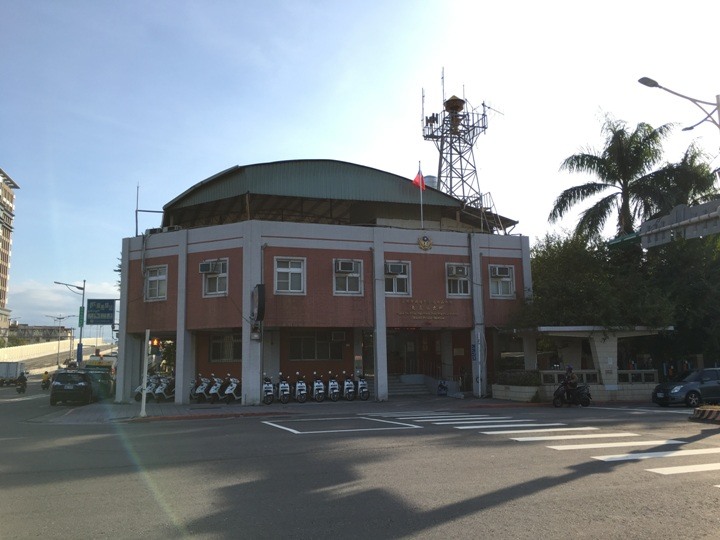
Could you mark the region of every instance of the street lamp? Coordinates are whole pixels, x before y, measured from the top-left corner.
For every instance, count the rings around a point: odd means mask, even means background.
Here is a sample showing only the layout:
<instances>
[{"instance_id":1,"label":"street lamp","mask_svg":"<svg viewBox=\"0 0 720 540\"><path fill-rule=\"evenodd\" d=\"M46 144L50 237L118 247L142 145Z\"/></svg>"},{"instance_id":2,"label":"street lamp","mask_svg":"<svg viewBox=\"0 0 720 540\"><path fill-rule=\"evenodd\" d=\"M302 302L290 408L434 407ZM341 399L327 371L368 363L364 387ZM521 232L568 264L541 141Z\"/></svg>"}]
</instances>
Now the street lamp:
<instances>
[{"instance_id":1,"label":"street lamp","mask_svg":"<svg viewBox=\"0 0 720 540\"><path fill-rule=\"evenodd\" d=\"M57 322L58 328L58 338L57 361L57 367L60 368L60 357L61 327L60 323L67 318L76 317L75 315L57 315L59 316L45 315L51 318Z\"/></svg>"},{"instance_id":2,"label":"street lamp","mask_svg":"<svg viewBox=\"0 0 720 540\"><path fill-rule=\"evenodd\" d=\"M83 286L76 285L62 282L54 281L55 284L66 286L70 291L75 293L72 288L82 291L82 301L78 316L79 320L79 329L80 327L79 342L77 347L76 360L79 367L83 359L83 347L82 340L84 321L85 299L85 288L86 280L83 280Z\"/></svg>"},{"instance_id":3,"label":"street lamp","mask_svg":"<svg viewBox=\"0 0 720 540\"><path fill-rule=\"evenodd\" d=\"M639 83L651 88L658 88L689 101L702 110L705 115L700 121L691 126L683 128L683 131L688 131L693 129L705 121L709 121L720 129L720 94L716 95L716 103L696 99L671 90L662 86L656 81L647 77L643 77L638 80ZM705 107L703 105L714 107L709 110ZM717 112L717 119L715 119L713 115Z\"/></svg>"}]
</instances>

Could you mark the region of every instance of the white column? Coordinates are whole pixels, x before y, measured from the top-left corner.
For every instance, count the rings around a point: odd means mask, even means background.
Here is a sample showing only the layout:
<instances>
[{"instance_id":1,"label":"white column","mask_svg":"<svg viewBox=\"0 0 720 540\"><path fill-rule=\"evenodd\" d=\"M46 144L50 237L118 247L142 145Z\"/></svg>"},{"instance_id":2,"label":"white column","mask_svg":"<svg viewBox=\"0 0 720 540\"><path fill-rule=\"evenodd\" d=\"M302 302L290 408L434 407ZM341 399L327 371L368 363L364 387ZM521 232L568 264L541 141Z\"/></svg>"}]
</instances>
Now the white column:
<instances>
[{"instance_id":1,"label":"white column","mask_svg":"<svg viewBox=\"0 0 720 540\"><path fill-rule=\"evenodd\" d=\"M373 228L373 278L374 318L375 322L374 333L374 343L375 375L374 380L376 401L388 401L387 349L386 314L384 268L384 230L379 228Z\"/></svg>"},{"instance_id":2,"label":"white column","mask_svg":"<svg viewBox=\"0 0 720 540\"><path fill-rule=\"evenodd\" d=\"M246 225L246 233L244 237L243 253L242 316L242 405L258 405L261 401L261 384L263 368L262 363L262 340L254 340L250 338L252 327L250 317L252 311L251 296L253 288L262 281L263 250L261 233L263 224L250 220ZM266 297L272 294L272 283L266 285Z\"/></svg>"},{"instance_id":3,"label":"white column","mask_svg":"<svg viewBox=\"0 0 720 540\"><path fill-rule=\"evenodd\" d=\"M177 258L178 285L177 290L176 340L175 379L176 386L174 402L178 404L189 404L189 391L186 391L195 377L194 368L195 364L194 343L186 329L187 301L186 285L187 281L188 229L175 233L179 239L178 243Z\"/></svg>"},{"instance_id":4,"label":"white column","mask_svg":"<svg viewBox=\"0 0 720 540\"><path fill-rule=\"evenodd\" d=\"M487 394L488 383L487 378L487 347L485 337L484 312L483 277L483 256L480 244L481 234L469 234L471 261L471 273L472 279L471 283L473 310L473 328L471 332L471 359L473 383L473 395L477 398Z\"/></svg>"},{"instance_id":5,"label":"white column","mask_svg":"<svg viewBox=\"0 0 720 540\"><path fill-rule=\"evenodd\" d=\"M600 375L600 379L607 390L617 390L618 386L617 347L617 336L613 334L596 334L589 336L590 346L594 364Z\"/></svg>"}]
</instances>

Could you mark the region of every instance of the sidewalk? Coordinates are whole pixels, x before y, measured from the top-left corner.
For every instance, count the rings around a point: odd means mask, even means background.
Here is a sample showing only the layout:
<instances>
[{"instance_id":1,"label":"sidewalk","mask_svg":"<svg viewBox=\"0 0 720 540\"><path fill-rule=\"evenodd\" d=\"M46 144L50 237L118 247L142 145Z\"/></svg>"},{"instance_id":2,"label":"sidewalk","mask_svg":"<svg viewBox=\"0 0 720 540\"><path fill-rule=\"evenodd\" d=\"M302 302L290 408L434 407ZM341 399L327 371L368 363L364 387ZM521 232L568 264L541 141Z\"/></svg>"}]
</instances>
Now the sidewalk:
<instances>
[{"instance_id":1,"label":"sidewalk","mask_svg":"<svg viewBox=\"0 0 720 540\"><path fill-rule=\"evenodd\" d=\"M176 404L172 402L162 402L148 401L145 405L144 416L141 402L117 403L107 400L85 405L62 403L53 408L53 412L32 421L43 423L78 424L101 424L121 422L137 422L191 420L214 418L263 417L316 414L366 414L395 411L400 412L439 410L458 411L482 408L509 408L541 406L548 406L548 404L536 404L496 400L489 398L470 398L462 399L433 396L414 397L398 397L386 402L362 401L357 399L351 402L344 400L334 402L327 400L321 403L310 401L303 403L291 402L284 405L278 402L269 405L243 406L238 403L225 404L221 403L211 404L205 403Z\"/></svg>"}]
</instances>

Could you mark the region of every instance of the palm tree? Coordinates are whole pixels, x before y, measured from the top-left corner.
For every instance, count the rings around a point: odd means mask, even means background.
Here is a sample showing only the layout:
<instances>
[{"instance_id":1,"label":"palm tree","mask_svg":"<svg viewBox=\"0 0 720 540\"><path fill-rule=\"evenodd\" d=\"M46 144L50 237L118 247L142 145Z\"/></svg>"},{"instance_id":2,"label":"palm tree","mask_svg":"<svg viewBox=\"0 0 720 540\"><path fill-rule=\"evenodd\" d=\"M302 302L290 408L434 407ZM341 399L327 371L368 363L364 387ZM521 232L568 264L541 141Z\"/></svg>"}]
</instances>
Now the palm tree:
<instances>
[{"instance_id":1,"label":"palm tree","mask_svg":"<svg viewBox=\"0 0 720 540\"><path fill-rule=\"evenodd\" d=\"M667 124L656 129L645 123L639 123L633 132L629 132L624 122L606 118L602 131L607 134L606 146L601 153L589 151L568 157L561 166L560 170L595 174L599 180L566 189L557 198L549 218L551 223L563 217L570 208L588 198L611 191L592 206L583 212L575 230L575 235L598 236L611 213L617 210L617 230L619 236L634 233L634 220L643 218L648 212L652 213L656 206L654 202L648 202L647 196L658 191L652 188L659 175L653 168L662 158L662 142L669 133L673 125ZM660 177L667 180L667 172Z\"/></svg>"}]
</instances>

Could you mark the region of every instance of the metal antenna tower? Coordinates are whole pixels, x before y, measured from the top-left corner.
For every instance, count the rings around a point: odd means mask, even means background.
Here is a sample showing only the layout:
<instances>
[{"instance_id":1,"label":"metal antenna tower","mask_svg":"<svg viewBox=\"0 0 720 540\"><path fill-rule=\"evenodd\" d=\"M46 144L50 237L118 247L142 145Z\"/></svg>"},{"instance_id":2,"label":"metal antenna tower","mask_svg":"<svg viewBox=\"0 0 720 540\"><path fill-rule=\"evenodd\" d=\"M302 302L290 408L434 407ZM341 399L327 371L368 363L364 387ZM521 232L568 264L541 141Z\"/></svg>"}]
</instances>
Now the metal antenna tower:
<instances>
[{"instance_id":1,"label":"metal antenna tower","mask_svg":"<svg viewBox=\"0 0 720 540\"><path fill-rule=\"evenodd\" d=\"M483 103L481 112L468 107L467 101L454 95L444 100L444 73L443 76L443 112L425 116L424 109L424 90L423 94L423 138L434 142L439 152L439 159L437 179L438 189L464 202L466 206L477 209L481 212L485 228L491 233L504 229L499 218L495 213L492 199L489 193L483 194L480 190L474 156L474 146L478 136L487 130L487 106Z\"/></svg>"}]
</instances>

